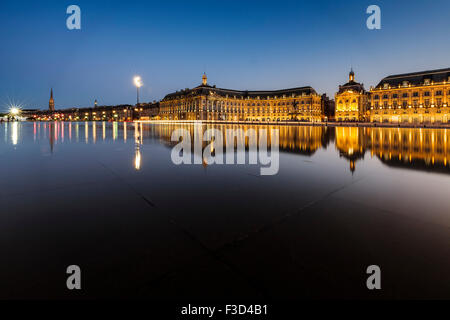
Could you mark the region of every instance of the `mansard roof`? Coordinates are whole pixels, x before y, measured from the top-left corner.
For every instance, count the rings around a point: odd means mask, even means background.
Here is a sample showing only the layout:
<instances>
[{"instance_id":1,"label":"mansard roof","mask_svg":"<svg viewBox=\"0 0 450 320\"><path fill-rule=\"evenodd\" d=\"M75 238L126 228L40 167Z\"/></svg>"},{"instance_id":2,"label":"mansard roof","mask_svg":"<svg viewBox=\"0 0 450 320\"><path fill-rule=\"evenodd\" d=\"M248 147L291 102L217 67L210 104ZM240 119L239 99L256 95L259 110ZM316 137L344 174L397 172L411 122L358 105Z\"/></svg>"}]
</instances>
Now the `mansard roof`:
<instances>
[{"instance_id":1,"label":"mansard roof","mask_svg":"<svg viewBox=\"0 0 450 320\"><path fill-rule=\"evenodd\" d=\"M306 95L317 94L313 88L309 86L286 89L277 90L250 91L242 91L229 89L217 88L215 86L205 85L201 85L191 89L187 89L179 91L166 95L163 100L179 98L188 96L209 95L212 93L221 96L227 96L231 98L235 96L238 98L255 98L259 97L262 99L275 96L280 97L284 95L289 96L295 95L296 96Z\"/></svg>"},{"instance_id":2,"label":"mansard roof","mask_svg":"<svg viewBox=\"0 0 450 320\"><path fill-rule=\"evenodd\" d=\"M376 87L377 88L383 88L386 83L393 87L397 87L403 85L404 81L414 86L418 86L423 85L426 79L430 80L432 82L438 82L449 81L450 77L450 67L445 69L441 69L425 71L394 75L391 75L382 79Z\"/></svg>"},{"instance_id":3,"label":"mansard roof","mask_svg":"<svg viewBox=\"0 0 450 320\"><path fill-rule=\"evenodd\" d=\"M363 84L353 81L351 81L347 83L339 86L339 93L343 93L343 92L351 90L357 92L365 92L365 90Z\"/></svg>"}]
</instances>

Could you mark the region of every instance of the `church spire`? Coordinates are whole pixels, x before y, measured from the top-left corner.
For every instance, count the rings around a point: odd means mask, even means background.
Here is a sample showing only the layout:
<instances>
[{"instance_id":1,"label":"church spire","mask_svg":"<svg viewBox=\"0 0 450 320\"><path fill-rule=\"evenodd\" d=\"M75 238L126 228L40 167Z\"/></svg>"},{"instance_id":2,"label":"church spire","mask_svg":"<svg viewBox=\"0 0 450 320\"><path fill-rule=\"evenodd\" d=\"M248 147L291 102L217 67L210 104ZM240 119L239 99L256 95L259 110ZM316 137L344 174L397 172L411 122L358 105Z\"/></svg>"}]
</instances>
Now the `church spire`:
<instances>
[{"instance_id":1,"label":"church spire","mask_svg":"<svg viewBox=\"0 0 450 320\"><path fill-rule=\"evenodd\" d=\"M51 111L55 111L55 107L54 103L53 92L52 87L51 90L49 104L49 110Z\"/></svg>"}]
</instances>

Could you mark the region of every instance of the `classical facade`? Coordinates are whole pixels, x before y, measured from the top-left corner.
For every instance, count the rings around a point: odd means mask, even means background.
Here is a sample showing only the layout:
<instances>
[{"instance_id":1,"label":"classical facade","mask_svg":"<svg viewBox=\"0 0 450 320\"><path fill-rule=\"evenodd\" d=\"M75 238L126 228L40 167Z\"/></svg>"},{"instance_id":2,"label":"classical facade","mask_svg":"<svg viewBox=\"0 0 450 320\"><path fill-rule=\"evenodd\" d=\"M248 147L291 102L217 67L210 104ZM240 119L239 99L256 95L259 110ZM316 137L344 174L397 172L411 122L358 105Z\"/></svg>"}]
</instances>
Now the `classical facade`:
<instances>
[{"instance_id":1,"label":"classical facade","mask_svg":"<svg viewBox=\"0 0 450 320\"><path fill-rule=\"evenodd\" d=\"M324 116L323 111L322 97L311 87L304 87L272 91L241 91L217 88L208 84L205 73L202 78L202 84L192 89L187 89L166 95L160 103L160 119L165 120L211 120L234 121L290 121L290 120L315 122L322 121Z\"/></svg>"},{"instance_id":2,"label":"classical facade","mask_svg":"<svg viewBox=\"0 0 450 320\"><path fill-rule=\"evenodd\" d=\"M355 74L352 69L349 74L349 81L345 84L339 86L339 91L335 95L335 117L336 121L364 121L365 119L367 107L368 95L364 88L364 85L359 83L355 81Z\"/></svg>"},{"instance_id":3,"label":"classical facade","mask_svg":"<svg viewBox=\"0 0 450 320\"><path fill-rule=\"evenodd\" d=\"M320 95L310 86L279 90L261 91L242 91L219 88L208 84L206 74L203 75L201 84L193 89L187 89L168 94L161 101L135 106L128 105L105 107L98 106L96 99L93 108L79 108L56 110L52 89L50 95L49 110L38 112L31 117L37 120L95 121L168 120L200 120L238 122L267 122L290 121L321 122L335 119L339 122L352 121L395 124L409 126L434 124L439 125L443 124L450 125L450 68L436 70L394 75L382 79L376 87L371 87L370 92L366 91L363 84L355 81L355 72L351 70L347 84L340 85L334 101L329 99L326 94Z\"/></svg>"},{"instance_id":4,"label":"classical facade","mask_svg":"<svg viewBox=\"0 0 450 320\"><path fill-rule=\"evenodd\" d=\"M428 124L450 123L450 110L449 106L450 86L450 68L443 69L388 76L380 81L378 85L370 90L370 103L369 118L371 122L397 123L412 124Z\"/></svg>"}]
</instances>

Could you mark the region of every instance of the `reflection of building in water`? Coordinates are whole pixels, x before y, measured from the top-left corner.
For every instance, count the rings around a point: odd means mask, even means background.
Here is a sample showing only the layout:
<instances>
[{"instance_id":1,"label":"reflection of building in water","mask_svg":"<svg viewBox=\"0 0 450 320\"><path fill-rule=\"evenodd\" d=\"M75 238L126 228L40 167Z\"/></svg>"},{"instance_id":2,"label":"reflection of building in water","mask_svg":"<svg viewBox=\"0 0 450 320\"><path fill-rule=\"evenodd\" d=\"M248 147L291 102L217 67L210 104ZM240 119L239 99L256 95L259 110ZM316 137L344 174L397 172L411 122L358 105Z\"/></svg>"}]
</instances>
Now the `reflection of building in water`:
<instances>
[{"instance_id":1,"label":"reflection of building in water","mask_svg":"<svg viewBox=\"0 0 450 320\"><path fill-rule=\"evenodd\" d=\"M53 153L55 141L56 139L56 133L58 132L55 132L54 127L56 127L56 123L50 122L49 123L49 136L50 152Z\"/></svg>"},{"instance_id":2,"label":"reflection of building in water","mask_svg":"<svg viewBox=\"0 0 450 320\"><path fill-rule=\"evenodd\" d=\"M279 129L279 148L281 152L287 152L310 156L320 149L328 146L331 141L335 140L335 146L341 156L348 160L352 172L356 170L356 164L359 159L363 159L367 151L378 158L385 164L391 166L398 166L420 170L443 171L450 173L450 166L448 162L450 151L450 129L391 128L334 127L330 128L322 126L276 126L217 124L158 124L147 125L140 123L134 123L134 141L135 145L133 162L134 168L138 170L142 168L142 148L144 141L159 140L170 148L179 142L171 141L173 130L183 128L189 132L191 139L191 147L194 148L194 136L203 137L206 129L219 129L223 135L223 153L226 154L226 129L241 129L235 143L235 150L238 142L244 145L246 150L251 150L251 141L258 141L261 135L261 130L265 129L268 135L267 140L268 147L271 148L271 129ZM45 140L49 140L51 152L58 142L63 142L64 130L70 134L66 142L71 142L72 124L66 125L60 122L50 122L34 125L34 133L36 142L43 136ZM74 142L85 142L78 140L79 131L86 133L85 140L90 140L88 134L92 131L92 142L97 139L97 134L112 140L113 143L118 143L117 138L125 128L129 129L130 123L126 126L119 126L117 122L108 126L104 123L101 130L97 130L94 123L77 123L73 124L75 132ZM20 137L20 124L16 122L11 124L5 124L5 135L13 145L19 143ZM202 141L201 147L202 151L207 145L216 146L208 141Z\"/></svg>"},{"instance_id":3,"label":"reflection of building in water","mask_svg":"<svg viewBox=\"0 0 450 320\"><path fill-rule=\"evenodd\" d=\"M336 147L342 156L346 157L350 162L350 167L353 172L356 168L355 164L357 160L363 158L366 150L370 150L372 156L376 156L384 163L388 165L406 167L415 169L437 171L445 170L450 173L450 167L448 163L448 158L450 154L450 147L449 143L450 135L450 130L444 129L383 128L336 127Z\"/></svg>"},{"instance_id":4,"label":"reflection of building in water","mask_svg":"<svg viewBox=\"0 0 450 320\"><path fill-rule=\"evenodd\" d=\"M446 123L450 122L450 109L449 105L450 87L450 68L444 69L388 76L382 80L375 88L371 89L370 106L370 122L407 123L413 124L424 123Z\"/></svg>"},{"instance_id":5,"label":"reflection of building in water","mask_svg":"<svg viewBox=\"0 0 450 320\"><path fill-rule=\"evenodd\" d=\"M401 129L371 128L368 135L370 141L371 153L376 156L387 165L399 166L420 169L424 169L436 171L444 170L450 173L450 168L448 164L448 158L450 154L450 146L449 142L450 136L450 130L444 129Z\"/></svg>"},{"instance_id":6,"label":"reflection of building in water","mask_svg":"<svg viewBox=\"0 0 450 320\"><path fill-rule=\"evenodd\" d=\"M350 169L353 173L356 169L356 160L363 159L366 151L366 143L365 139L366 133L367 128L351 127L336 127L336 140L335 144L337 149L339 150L340 156L342 156L349 160L350 164Z\"/></svg>"},{"instance_id":7,"label":"reflection of building in water","mask_svg":"<svg viewBox=\"0 0 450 320\"><path fill-rule=\"evenodd\" d=\"M335 98L336 104L335 119L338 121L363 121L367 106L367 94L364 88L364 85L359 83L355 81L355 74L353 70L349 74L349 82L339 87L339 91L336 93Z\"/></svg>"},{"instance_id":8,"label":"reflection of building in water","mask_svg":"<svg viewBox=\"0 0 450 320\"><path fill-rule=\"evenodd\" d=\"M177 129L185 129L190 133L192 149L194 145L194 136L202 138L207 129L218 129L222 131L223 136L224 152L226 152L225 146L227 141L226 132L227 129L241 129L243 134L236 136L235 148L238 142L242 142L248 151L251 141L258 141L260 130L266 130L268 137L268 147L271 147L271 129L279 130L279 147L280 151L294 152L306 155L312 155L319 149L327 146L330 142L333 136L334 129L321 126L270 126L248 125L217 125L213 124L205 125L178 124L166 125L146 126L146 130L150 130L150 134L155 137L158 137L165 143L172 146L178 143L171 141L172 132ZM206 147L210 143L206 141L202 141L202 148ZM254 137L251 132L255 133Z\"/></svg>"},{"instance_id":9,"label":"reflection of building in water","mask_svg":"<svg viewBox=\"0 0 450 320\"><path fill-rule=\"evenodd\" d=\"M160 103L160 118L164 120L214 120L237 121L249 121L253 120L268 121L298 120L303 121L321 121L323 117L322 98L312 87L304 87L272 91L241 91L217 88L208 84L206 75L203 75L202 84L192 89L187 89L167 95Z\"/></svg>"},{"instance_id":10,"label":"reflection of building in water","mask_svg":"<svg viewBox=\"0 0 450 320\"><path fill-rule=\"evenodd\" d=\"M327 127L318 126L310 127L312 126L304 127L285 126L279 127L280 131L280 139L279 146L281 151L295 152L308 155L312 155L319 149L328 145L331 138L330 131L334 130Z\"/></svg>"}]
</instances>

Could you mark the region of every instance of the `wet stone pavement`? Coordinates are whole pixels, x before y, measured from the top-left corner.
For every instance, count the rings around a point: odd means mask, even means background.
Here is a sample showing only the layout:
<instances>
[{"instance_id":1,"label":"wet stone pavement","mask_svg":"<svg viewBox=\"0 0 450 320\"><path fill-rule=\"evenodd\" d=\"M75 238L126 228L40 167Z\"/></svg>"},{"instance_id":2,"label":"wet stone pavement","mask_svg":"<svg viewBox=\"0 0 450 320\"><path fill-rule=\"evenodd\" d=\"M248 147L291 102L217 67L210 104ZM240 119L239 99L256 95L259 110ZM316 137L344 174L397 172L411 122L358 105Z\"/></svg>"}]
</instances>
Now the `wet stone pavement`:
<instances>
[{"instance_id":1,"label":"wet stone pavement","mask_svg":"<svg viewBox=\"0 0 450 320\"><path fill-rule=\"evenodd\" d=\"M171 160L170 128L157 124L83 123L10 123L0 125L0 250L4 263L0 264L0 298L95 298L216 299L383 298L450 298L450 292L450 177L447 163L439 165L440 153L432 154L435 162L427 167L412 160L391 164L395 148L370 141L375 134L366 130L380 130L382 137L394 129L349 128L343 134L339 128L285 128L280 137L279 173L272 176L260 176L259 165L175 165ZM77 264L82 270L82 291L71 291L66 288L66 267ZM381 269L381 290L369 291L366 286L368 265L378 265ZM424 160L426 164L430 153L424 146ZM433 130L435 135L448 135L446 131ZM420 152L413 155L420 160Z\"/></svg>"}]
</instances>

